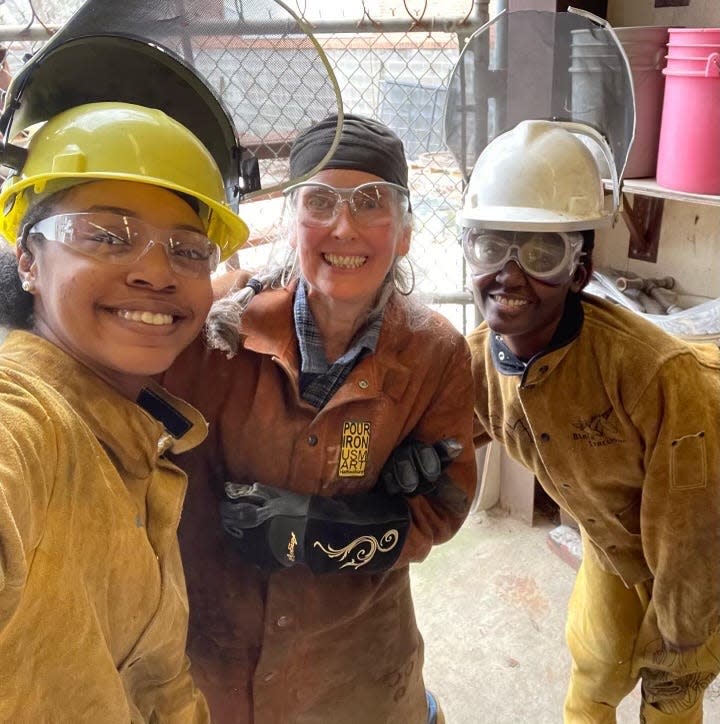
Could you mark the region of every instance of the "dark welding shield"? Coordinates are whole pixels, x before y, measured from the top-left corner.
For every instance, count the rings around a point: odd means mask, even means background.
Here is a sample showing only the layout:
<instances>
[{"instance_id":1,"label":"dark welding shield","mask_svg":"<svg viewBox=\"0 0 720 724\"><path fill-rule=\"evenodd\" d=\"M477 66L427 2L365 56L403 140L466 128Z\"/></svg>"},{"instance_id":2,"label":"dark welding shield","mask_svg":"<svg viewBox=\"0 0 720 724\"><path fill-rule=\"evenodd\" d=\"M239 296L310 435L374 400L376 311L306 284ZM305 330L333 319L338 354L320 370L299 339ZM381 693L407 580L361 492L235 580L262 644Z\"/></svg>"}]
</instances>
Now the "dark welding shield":
<instances>
[{"instance_id":1,"label":"dark welding shield","mask_svg":"<svg viewBox=\"0 0 720 724\"><path fill-rule=\"evenodd\" d=\"M122 0L88 0L70 19L18 72L7 91L0 127L3 136L2 163L18 171L23 166L25 150L17 140L20 133L74 106L101 101L125 102L157 108L187 127L202 141L215 160L223 176L228 202L236 210L239 201L255 195L260 189L259 159L275 159L304 128L329 115L339 114L338 137L343 113L336 80L320 47L307 28L284 4L273 0L252 0L225 6L178 0ZM263 194L280 189L295 181L274 168L273 183L264 183Z\"/></svg>"}]
</instances>

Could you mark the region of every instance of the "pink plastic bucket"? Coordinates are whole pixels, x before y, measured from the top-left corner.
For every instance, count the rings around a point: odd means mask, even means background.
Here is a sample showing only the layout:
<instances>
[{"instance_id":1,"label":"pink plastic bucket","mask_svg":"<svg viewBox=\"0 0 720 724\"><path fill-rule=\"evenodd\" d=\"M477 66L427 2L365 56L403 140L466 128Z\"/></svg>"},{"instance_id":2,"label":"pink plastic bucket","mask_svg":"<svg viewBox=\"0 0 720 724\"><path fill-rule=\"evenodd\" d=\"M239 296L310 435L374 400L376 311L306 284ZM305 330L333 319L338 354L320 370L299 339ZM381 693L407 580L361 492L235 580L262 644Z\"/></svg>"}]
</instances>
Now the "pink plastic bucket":
<instances>
[{"instance_id":1,"label":"pink plastic bucket","mask_svg":"<svg viewBox=\"0 0 720 724\"><path fill-rule=\"evenodd\" d=\"M674 67L663 71L666 79L657 167L657 183L671 189L693 193L720 195L720 66L712 54L705 62L705 68L692 70L681 70Z\"/></svg>"},{"instance_id":2,"label":"pink plastic bucket","mask_svg":"<svg viewBox=\"0 0 720 724\"><path fill-rule=\"evenodd\" d=\"M718 51L712 52L706 57L677 57L666 56L667 65L665 69L673 75L680 73L681 74L688 72L692 75L698 75L705 76L713 69L707 67L714 65L720 68L720 48Z\"/></svg>"},{"instance_id":3,"label":"pink plastic bucket","mask_svg":"<svg viewBox=\"0 0 720 724\"><path fill-rule=\"evenodd\" d=\"M669 42L667 45L668 52L666 58L680 57L687 58L705 58L714 52L720 52L720 44L677 45Z\"/></svg>"},{"instance_id":4,"label":"pink plastic bucket","mask_svg":"<svg viewBox=\"0 0 720 724\"><path fill-rule=\"evenodd\" d=\"M622 45L630 64L633 80L636 109L636 124L635 137L625 166L624 177L629 179L646 177L655 175L656 168L665 79L661 71L668 35L668 28L662 26L616 27L615 32Z\"/></svg>"},{"instance_id":5,"label":"pink plastic bucket","mask_svg":"<svg viewBox=\"0 0 720 724\"><path fill-rule=\"evenodd\" d=\"M720 45L720 28L669 28L669 43L675 45L694 45L711 44Z\"/></svg>"}]
</instances>

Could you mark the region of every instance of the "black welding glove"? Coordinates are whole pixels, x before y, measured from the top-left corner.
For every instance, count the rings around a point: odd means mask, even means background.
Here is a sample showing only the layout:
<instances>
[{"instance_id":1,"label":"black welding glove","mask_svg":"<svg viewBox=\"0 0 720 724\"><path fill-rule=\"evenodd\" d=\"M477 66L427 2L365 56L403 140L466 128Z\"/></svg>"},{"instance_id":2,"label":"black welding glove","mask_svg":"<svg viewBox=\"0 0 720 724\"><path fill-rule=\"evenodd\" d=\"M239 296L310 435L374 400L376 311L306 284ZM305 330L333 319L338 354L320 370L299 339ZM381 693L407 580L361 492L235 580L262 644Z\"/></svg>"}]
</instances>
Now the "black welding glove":
<instances>
[{"instance_id":1,"label":"black welding glove","mask_svg":"<svg viewBox=\"0 0 720 724\"><path fill-rule=\"evenodd\" d=\"M382 469L379 478L379 486L391 494L401 494L409 496L432 494L436 489L442 474L450 464L462 451L463 447L457 440L450 438L438 441L432 445L426 444L409 436L392 452Z\"/></svg>"},{"instance_id":2,"label":"black welding glove","mask_svg":"<svg viewBox=\"0 0 720 724\"><path fill-rule=\"evenodd\" d=\"M303 563L315 573L350 572L375 573L389 569L398 559L410 526L409 508L401 497L375 492L334 498L300 494L261 484L245 485L226 483L226 499L221 505L222 525L246 560L268 571Z\"/></svg>"}]
</instances>

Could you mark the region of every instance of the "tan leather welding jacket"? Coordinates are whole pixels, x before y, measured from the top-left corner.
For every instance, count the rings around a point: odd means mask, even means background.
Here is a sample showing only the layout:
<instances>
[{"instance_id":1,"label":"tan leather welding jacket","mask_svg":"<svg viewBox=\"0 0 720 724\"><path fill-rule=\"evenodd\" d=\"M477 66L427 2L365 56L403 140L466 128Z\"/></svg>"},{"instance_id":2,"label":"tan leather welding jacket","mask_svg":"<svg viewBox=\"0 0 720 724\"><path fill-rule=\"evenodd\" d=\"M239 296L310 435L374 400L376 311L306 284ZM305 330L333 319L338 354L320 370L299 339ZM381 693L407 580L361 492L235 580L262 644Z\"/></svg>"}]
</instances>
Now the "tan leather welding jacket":
<instances>
[{"instance_id":1,"label":"tan leather welding jacket","mask_svg":"<svg viewBox=\"0 0 720 724\"><path fill-rule=\"evenodd\" d=\"M206 703L192 682L185 653L188 607L176 531L186 484L185 474L160 453L188 449L205 438L206 424L195 410L177 400L169 400L192 426L179 440L170 437L160 422L54 345L28 332L12 332L0 349L0 625L0 722L101 722L105 724L152 722L198 724L210 721Z\"/></svg>"},{"instance_id":2,"label":"tan leather welding jacket","mask_svg":"<svg viewBox=\"0 0 720 724\"><path fill-rule=\"evenodd\" d=\"M594 297L583 296L584 320L577 336L566 344L532 358L522 374L510 375L498 373L491 354L491 331L484 323L469 335L476 389L476 410L480 423L477 444L493 439L503 443L511 456L532 470L549 495L581 525L602 568L619 576L628 587L643 581L652 581L652 594L662 638L672 646L697 646L718 629L720 605L720 353L715 345L692 345L667 334L635 314Z\"/></svg>"}]
</instances>

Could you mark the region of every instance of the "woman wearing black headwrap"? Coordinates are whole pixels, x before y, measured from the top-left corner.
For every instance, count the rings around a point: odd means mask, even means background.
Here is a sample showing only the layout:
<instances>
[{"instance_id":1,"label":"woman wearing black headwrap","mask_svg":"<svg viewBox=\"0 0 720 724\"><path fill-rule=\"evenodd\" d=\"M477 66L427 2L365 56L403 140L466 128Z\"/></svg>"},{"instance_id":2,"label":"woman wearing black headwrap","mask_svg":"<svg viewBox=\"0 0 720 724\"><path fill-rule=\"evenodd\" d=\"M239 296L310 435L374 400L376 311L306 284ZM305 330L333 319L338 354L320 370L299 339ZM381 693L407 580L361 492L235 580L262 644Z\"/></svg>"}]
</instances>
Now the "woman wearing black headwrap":
<instances>
[{"instance_id":1,"label":"woman wearing black headwrap","mask_svg":"<svg viewBox=\"0 0 720 724\"><path fill-rule=\"evenodd\" d=\"M352 724L423 724L442 720L422 678L423 644L414 619L408 563L425 559L433 545L448 540L461 525L472 499L476 476L472 444L472 386L467 348L461 335L443 318L410 300L398 266L409 250L411 226L407 165L399 138L381 123L357 116L346 116L339 144L325 169L288 190L291 258L279 284L247 303L247 298L270 286L269 278L250 281L240 303L232 296L217 305L209 329L209 340L222 351L194 347L164 381L199 407L210 421L209 443L197 454L182 460L192 480L180 533L191 600L190 646L198 679L218 722ZM328 118L297 138L289 158L294 177L308 173L330 148L335 120ZM419 442L453 439L437 449ZM217 522L217 500L221 502L224 535Z\"/></svg>"}]
</instances>

